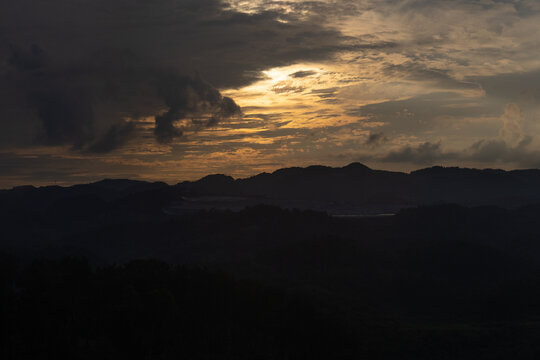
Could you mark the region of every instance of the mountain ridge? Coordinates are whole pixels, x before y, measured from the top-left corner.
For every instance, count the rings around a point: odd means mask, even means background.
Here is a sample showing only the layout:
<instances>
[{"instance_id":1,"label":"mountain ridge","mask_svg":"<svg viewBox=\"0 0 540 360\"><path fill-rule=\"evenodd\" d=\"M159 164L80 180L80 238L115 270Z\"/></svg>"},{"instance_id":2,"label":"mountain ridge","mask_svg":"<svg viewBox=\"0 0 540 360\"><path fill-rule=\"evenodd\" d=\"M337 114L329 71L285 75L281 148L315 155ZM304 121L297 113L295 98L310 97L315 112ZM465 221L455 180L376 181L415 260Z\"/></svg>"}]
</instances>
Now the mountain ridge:
<instances>
[{"instance_id":1,"label":"mountain ridge","mask_svg":"<svg viewBox=\"0 0 540 360\"><path fill-rule=\"evenodd\" d=\"M365 204L390 204L411 206L443 202L454 202L464 205L486 205L517 206L532 202L540 201L540 170L536 169L519 170L481 169L435 166L414 171L407 173L372 169L360 163L352 163L343 167L314 166L279 169L271 173L262 173L251 177L235 179L225 175L211 175L197 181L186 181L175 185L183 192L192 196L213 195L256 197L278 199L311 200L350 202Z\"/></svg>"},{"instance_id":2,"label":"mountain ridge","mask_svg":"<svg viewBox=\"0 0 540 360\"><path fill-rule=\"evenodd\" d=\"M394 212L404 207L442 203L455 203L466 206L492 205L514 207L540 202L540 169L515 170L485 169L434 166L413 171L409 173L372 169L356 161L343 167L317 166L281 168L270 173L265 172L246 178L235 178L222 174L212 174L195 181L183 181L171 186L166 183L124 179L104 179L98 182L61 187L56 185L40 187L28 185L0 191L0 198L3 202L5 211L10 206L53 204L60 199L93 198L106 202L126 197L136 197L143 193L159 192L159 197L165 199L170 195L170 202L182 202L182 197L196 198L205 197L227 197L252 199L247 203L242 201L236 206L243 207L259 203L269 203L286 207L309 208L339 213L345 207L349 208L346 213L357 211L381 213ZM202 206L220 208L221 204L213 203Z\"/></svg>"}]
</instances>

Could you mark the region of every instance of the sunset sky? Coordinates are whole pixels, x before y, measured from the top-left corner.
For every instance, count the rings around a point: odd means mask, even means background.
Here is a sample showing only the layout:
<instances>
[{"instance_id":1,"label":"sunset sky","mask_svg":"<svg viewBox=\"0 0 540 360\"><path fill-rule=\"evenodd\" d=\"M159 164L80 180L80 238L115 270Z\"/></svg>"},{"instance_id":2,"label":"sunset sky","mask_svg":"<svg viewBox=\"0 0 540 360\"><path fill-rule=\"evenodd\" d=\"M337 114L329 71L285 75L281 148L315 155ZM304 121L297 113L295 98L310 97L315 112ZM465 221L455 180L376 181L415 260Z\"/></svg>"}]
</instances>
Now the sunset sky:
<instances>
[{"instance_id":1,"label":"sunset sky","mask_svg":"<svg viewBox=\"0 0 540 360\"><path fill-rule=\"evenodd\" d=\"M177 182L215 173L244 177L284 167L317 164L339 166L358 161L373 168L407 171L434 165L508 169L540 167L540 0L415 0L253 1L183 0L0 0L0 189L20 185L74 184L108 178L125 178Z\"/></svg>"}]
</instances>

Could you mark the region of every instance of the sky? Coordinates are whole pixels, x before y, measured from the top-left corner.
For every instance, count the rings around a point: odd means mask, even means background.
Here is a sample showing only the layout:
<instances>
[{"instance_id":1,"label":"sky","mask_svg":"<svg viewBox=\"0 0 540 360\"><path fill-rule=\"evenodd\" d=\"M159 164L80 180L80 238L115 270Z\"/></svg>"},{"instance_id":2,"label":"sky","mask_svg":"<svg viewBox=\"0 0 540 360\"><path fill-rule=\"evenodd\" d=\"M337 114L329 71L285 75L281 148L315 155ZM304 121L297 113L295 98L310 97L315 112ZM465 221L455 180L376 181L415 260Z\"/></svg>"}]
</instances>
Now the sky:
<instances>
[{"instance_id":1,"label":"sky","mask_svg":"<svg viewBox=\"0 0 540 360\"><path fill-rule=\"evenodd\" d=\"M286 167L314 165L342 166L359 161L373 168L400 171L409 171L434 165L509 169L540 168L540 0L353 0L295 1L185 0L0 0L0 189L26 184L42 185L83 183L108 178L127 178L175 183L217 173L245 177Z\"/></svg>"}]
</instances>

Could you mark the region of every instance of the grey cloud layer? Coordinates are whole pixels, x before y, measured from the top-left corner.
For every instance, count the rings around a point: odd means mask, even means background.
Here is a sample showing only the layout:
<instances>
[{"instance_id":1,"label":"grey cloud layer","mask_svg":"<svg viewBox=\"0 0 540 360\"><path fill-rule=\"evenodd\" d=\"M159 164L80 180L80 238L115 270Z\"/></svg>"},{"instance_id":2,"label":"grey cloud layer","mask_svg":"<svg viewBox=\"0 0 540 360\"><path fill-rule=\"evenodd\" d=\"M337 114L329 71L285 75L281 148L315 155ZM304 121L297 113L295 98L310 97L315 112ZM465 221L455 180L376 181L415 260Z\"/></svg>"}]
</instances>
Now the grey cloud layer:
<instances>
[{"instance_id":1,"label":"grey cloud layer","mask_svg":"<svg viewBox=\"0 0 540 360\"><path fill-rule=\"evenodd\" d=\"M444 150L442 140L434 141L428 141L415 145L407 145L378 157L381 162L402 163L410 163L424 165L448 161L459 162L494 163L501 162L517 164L521 166L538 166L540 162L540 152L530 146L534 138L523 130L523 114L518 106L510 102L506 107L504 113L500 118L501 124L498 136L479 140L463 150Z\"/></svg>"},{"instance_id":2,"label":"grey cloud layer","mask_svg":"<svg viewBox=\"0 0 540 360\"><path fill-rule=\"evenodd\" d=\"M37 148L32 156L43 160L43 168L61 168L59 176L66 177L72 166L82 169L86 158L96 172L102 166L114 174L114 167L107 162L125 160L146 164L125 169L140 174L150 172L156 162L199 156L180 171L189 171L195 163L205 163L214 150L225 168L232 168L245 159L240 155L236 165L222 159L222 155L244 149L261 151L252 156L260 164L283 160L283 165L309 160L312 163L319 163L338 153L349 154L340 161L356 160L359 151L366 151L363 160L384 162L393 167L394 163L430 164L451 161L457 164L471 162L477 167L494 161L536 166L532 159L540 159L536 148L540 126L535 125L540 115L540 41L538 37L540 7L537 0L405 0L229 1L241 7L231 7L218 0L0 0L0 154L5 154L4 164L23 146L64 145L76 151L77 161L59 160L59 157L40 155ZM220 90L239 88L265 77L261 70L304 62L318 62L316 73L310 64L302 64L284 75L288 78L281 84L267 90L277 96L305 96L307 104L294 109L266 108L262 100L260 107L246 108L244 120L235 118L241 111L233 99L222 96ZM500 117L508 103L515 103L523 111L521 134L510 120L504 127ZM325 128L309 129L298 122L296 116L303 111L311 119L326 119ZM309 88L330 67L337 80ZM164 149L167 154L136 153L137 147ZM342 115L358 117L358 123L340 127ZM40 161L24 157L21 163L39 167ZM336 106L326 112L310 109L314 105ZM345 87L358 85L344 103ZM260 144L245 139L255 136L265 139ZM124 146L125 152L107 153ZM211 131L199 131L218 125Z\"/></svg>"},{"instance_id":3,"label":"grey cloud layer","mask_svg":"<svg viewBox=\"0 0 540 360\"><path fill-rule=\"evenodd\" d=\"M476 163L501 164L510 163L522 167L536 167L540 166L540 152L534 149L528 148L531 138L527 138L518 144L513 146L501 139L484 139L474 143L468 148L456 151L448 150L444 150L442 142L426 142L416 145L408 145L375 159L382 162L395 163L405 163L414 164L422 166L446 163Z\"/></svg>"},{"instance_id":4,"label":"grey cloud layer","mask_svg":"<svg viewBox=\"0 0 540 360\"><path fill-rule=\"evenodd\" d=\"M236 12L218 0L159 0L150 2L141 0L83 0L79 1L59 0L44 2L31 0L11 1L1 0L0 76L2 80L0 87L0 121L3 127L11 129L9 138L0 136L1 145L18 144L70 145L74 149L90 152L107 152L122 145L138 134L136 123L129 119L154 116L156 121L155 134L158 142L170 142L185 131L215 125L222 120L239 114L240 110L233 100L222 96L216 88L236 87L260 79L262 70L303 60L318 60L327 58L336 52L359 45L313 18L299 18L274 9L251 14ZM189 121L179 126L175 125L182 119Z\"/></svg>"}]
</instances>

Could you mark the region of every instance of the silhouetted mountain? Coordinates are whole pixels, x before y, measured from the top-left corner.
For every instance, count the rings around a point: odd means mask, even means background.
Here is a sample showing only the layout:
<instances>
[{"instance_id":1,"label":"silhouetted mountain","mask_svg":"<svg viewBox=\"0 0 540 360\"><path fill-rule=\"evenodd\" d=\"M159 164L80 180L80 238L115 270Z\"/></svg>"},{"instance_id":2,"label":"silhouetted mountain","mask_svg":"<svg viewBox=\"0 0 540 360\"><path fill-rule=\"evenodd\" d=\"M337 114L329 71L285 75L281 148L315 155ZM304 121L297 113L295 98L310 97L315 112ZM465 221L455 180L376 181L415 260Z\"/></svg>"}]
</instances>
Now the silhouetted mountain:
<instances>
[{"instance_id":1,"label":"silhouetted mountain","mask_svg":"<svg viewBox=\"0 0 540 360\"><path fill-rule=\"evenodd\" d=\"M535 205L539 184L537 170L519 171L485 170L434 167L409 174L372 170L358 163L342 168L321 167L291 168L238 180L219 174L175 185L124 180L105 180L98 183L68 187L21 187L0 192L0 354L4 358L72 358L80 352L92 357L139 358L276 358L479 359L535 359L539 353L540 315L540 205ZM395 216L342 217L331 214L378 209L396 208ZM467 207L454 203L412 207L415 203L440 201L468 203L499 202L509 207L489 205ZM318 208L326 211L298 210L292 207ZM132 262L151 258L162 262ZM87 258L89 263L64 258ZM512 208L521 202L529 205Z\"/></svg>"},{"instance_id":2,"label":"silhouetted mountain","mask_svg":"<svg viewBox=\"0 0 540 360\"><path fill-rule=\"evenodd\" d=\"M402 207L449 202L471 206L482 205L517 206L540 201L540 170L518 170L512 171L433 167L416 171L409 174L397 172L373 170L359 163L354 163L342 168L319 166L280 169L272 173L263 173L250 178L233 180L232 178L221 175L210 176L194 182L184 182L178 185L182 193L191 196L220 195L263 199L267 202L273 200L279 204L288 206L287 201L297 201L296 206L304 208L315 208L332 212L341 205L346 212L352 208L357 210L376 211L382 209L396 210Z\"/></svg>"},{"instance_id":3,"label":"silhouetted mountain","mask_svg":"<svg viewBox=\"0 0 540 360\"><path fill-rule=\"evenodd\" d=\"M491 205L514 207L540 202L540 170L518 170L510 171L487 169L483 170L460 168L432 167L407 173L373 170L359 163L354 163L341 168L319 166L284 168L271 173L263 173L249 178L237 179L224 175L210 175L193 182L186 181L173 186L158 182L154 183L128 180L104 180L94 183L68 187L50 186L38 188L25 186L0 191L1 208L8 213L22 209L36 211L40 209L44 211L57 202L68 207L70 203L86 203L89 209L127 197L150 192L167 192L172 195L169 202L174 204L172 211L180 211L216 208L238 210L245 207L263 203L291 208L312 209L336 214L393 213L404 207L442 203L456 203L468 206Z\"/></svg>"},{"instance_id":4,"label":"silhouetted mountain","mask_svg":"<svg viewBox=\"0 0 540 360\"><path fill-rule=\"evenodd\" d=\"M0 243L0 352L7 359L32 358L36 356L71 358L80 352L97 355L117 354L116 358L146 358L150 353L159 358L176 355L198 358L289 358L307 358L448 359L533 359L539 354L540 282L540 206L528 206L513 210L494 207L468 208L456 205L441 205L406 209L391 217L339 218L321 212L288 210L262 205L238 211L206 211L177 215L149 211L146 207L160 209L159 189L104 203L103 209L84 216L57 213L20 221L1 219L3 234ZM188 267L173 267L156 261L131 261L148 257ZM90 259L90 264L76 260L62 260L65 256ZM114 209L129 216L114 215Z\"/></svg>"},{"instance_id":5,"label":"silhouetted mountain","mask_svg":"<svg viewBox=\"0 0 540 360\"><path fill-rule=\"evenodd\" d=\"M36 237L36 241L47 241L57 236L64 236L69 233L84 231L109 224L147 220L153 217L162 215L162 209L168 205L175 197L175 189L164 183L150 183L142 181L122 180L110 180L106 179L92 184L75 185L70 187L50 186L37 188L30 186L18 187L11 190L4 190L0 192L0 215L2 226L7 233L14 232L24 237ZM9 238L5 241L16 241L18 240Z\"/></svg>"}]
</instances>

